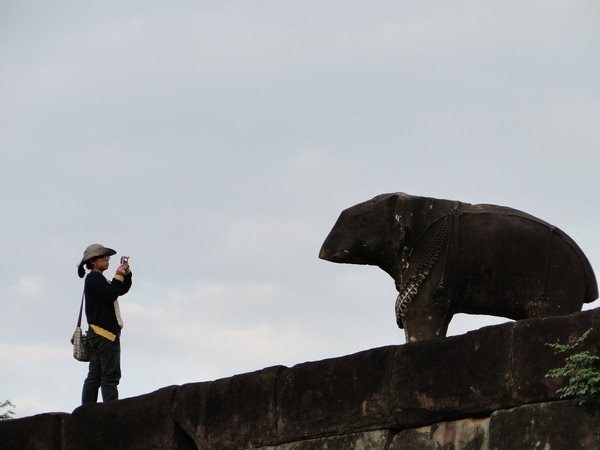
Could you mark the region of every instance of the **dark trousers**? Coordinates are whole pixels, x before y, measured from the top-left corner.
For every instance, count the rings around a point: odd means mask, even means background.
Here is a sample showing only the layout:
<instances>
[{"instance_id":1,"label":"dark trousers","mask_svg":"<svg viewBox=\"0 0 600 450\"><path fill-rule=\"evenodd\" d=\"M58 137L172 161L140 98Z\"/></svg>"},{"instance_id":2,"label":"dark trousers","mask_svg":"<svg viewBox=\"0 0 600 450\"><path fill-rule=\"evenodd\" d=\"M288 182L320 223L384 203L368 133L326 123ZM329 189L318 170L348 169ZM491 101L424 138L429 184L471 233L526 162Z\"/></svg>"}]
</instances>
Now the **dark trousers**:
<instances>
[{"instance_id":1,"label":"dark trousers","mask_svg":"<svg viewBox=\"0 0 600 450\"><path fill-rule=\"evenodd\" d=\"M87 333L87 341L91 351L91 357L88 374L83 384L82 397L82 404L97 403L98 397L98 391L101 390L103 402L118 400L118 391L117 386L121 378L120 361L120 338L118 337L113 341L98 335L90 328Z\"/></svg>"}]
</instances>

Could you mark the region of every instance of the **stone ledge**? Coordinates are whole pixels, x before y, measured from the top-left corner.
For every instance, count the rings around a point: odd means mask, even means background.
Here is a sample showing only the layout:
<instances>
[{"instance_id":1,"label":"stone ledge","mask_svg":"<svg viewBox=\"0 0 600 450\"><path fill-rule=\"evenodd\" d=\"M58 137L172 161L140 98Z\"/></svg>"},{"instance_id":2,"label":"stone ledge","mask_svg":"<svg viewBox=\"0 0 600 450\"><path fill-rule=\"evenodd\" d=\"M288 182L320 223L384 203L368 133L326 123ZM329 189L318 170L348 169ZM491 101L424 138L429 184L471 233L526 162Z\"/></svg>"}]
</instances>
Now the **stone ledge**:
<instances>
[{"instance_id":1,"label":"stone ledge","mask_svg":"<svg viewBox=\"0 0 600 450\"><path fill-rule=\"evenodd\" d=\"M135 449L152 449L156 448L190 450L196 448L189 437L176 423L171 412L172 407L178 386L170 386L148 394L112 402L80 406L69 416L63 421L62 434L63 449L76 450Z\"/></svg>"},{"instance_id":2,"label":"stone ledge","mask_svg":"<svg viewBox=\"0 0 600 450\"><path fill-rule=\"evenodd\" d=\"M579 405L573 400L561 401L522 406L507 410L494 412L490 418L489 431L489 449L500 450L515 448L526 448L583 450L596 449L600 448L600 403L594 402L589 404Z\"/></svg>"},{"instance_id":3,"label":"stone ledge","mask_svg":"<svg viewBox=\"0 0 600 450\"><path fill-rule=\"evenodd\" d=\"M167 387L152 393L111 403L81 406L71 414L48 414L0 422L0 448L9 448L20 435L24 443L13 448L45 448L41 445L28 447L28 442L44 442L49 449L104 448L258 448L325 439L351 435L360 439L379 439L367 433L384 430L394 433L440 423L497 415L499 429L503 413L524 405L556 401L561 380L544 378L547 371L565 364L545 343L571 343L591 327L600 331L600 308L568 316L526 320L485 328L455 337L373 349L342 357L300 364L290 368L278 366L215 381ZM585 349L598 355L600 332L595 332L585 341ZM490 442L501 438L506 432L490 431Z\"/></svg>"},{"instance_id":4,"label":"stone ledge","mask_svg":"<svg viewBox=\"0 0 600 450\"><path fill-rule=\"evenodd\" d=\"M23 450L27 449L36 450L59 450L63 449L61 431L63 422L69 417L69 414L63 413L47 413L23 418L0 421L0 449L7 450Z\"/></svg>"},{"instance_id":5,"label":"stone ledge","mask_svg":"<svg viewBox=\"0 0 600 450\"><path fill-rule=\"evenodd\" d=\"M181 386L176 393L172 408L175 419L194 441L198 448L251 448L255 446L280 443L276 427L276 400L275 391L277 379L286 368L282 366L276 366L259 371L204 383L194 383Z\"/></svg>"}]
</instances>

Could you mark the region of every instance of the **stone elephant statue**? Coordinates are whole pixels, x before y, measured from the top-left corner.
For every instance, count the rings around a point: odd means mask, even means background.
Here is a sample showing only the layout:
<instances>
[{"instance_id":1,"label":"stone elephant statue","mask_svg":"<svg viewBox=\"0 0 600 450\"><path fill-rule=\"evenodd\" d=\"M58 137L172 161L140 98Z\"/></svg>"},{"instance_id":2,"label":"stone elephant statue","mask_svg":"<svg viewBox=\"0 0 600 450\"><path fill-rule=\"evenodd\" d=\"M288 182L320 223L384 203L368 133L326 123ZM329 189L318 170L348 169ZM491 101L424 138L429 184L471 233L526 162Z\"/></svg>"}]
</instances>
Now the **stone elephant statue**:
<instances>
[{"instance_id":1,"label":"stone elephant statue","mask_svg":"<svg viewBox=\"0 0 600 450\"><path fill-rule=\"evenodd\" d=\"M319 257L332 262L375 265L387 272L395 281L398 292L395 311L398 327L404 328L407 342L445 337L449 323L455 313L481 314L505 317L514 320L568 314L580 311L583 304L591 302L598 297L597 281L589 261L575 242L561 230L533 216L511 208L492 205L476 205L455 201L413 196L401 192L382 195L344 210L320 249Z\"/></svg>"}]
</instances>

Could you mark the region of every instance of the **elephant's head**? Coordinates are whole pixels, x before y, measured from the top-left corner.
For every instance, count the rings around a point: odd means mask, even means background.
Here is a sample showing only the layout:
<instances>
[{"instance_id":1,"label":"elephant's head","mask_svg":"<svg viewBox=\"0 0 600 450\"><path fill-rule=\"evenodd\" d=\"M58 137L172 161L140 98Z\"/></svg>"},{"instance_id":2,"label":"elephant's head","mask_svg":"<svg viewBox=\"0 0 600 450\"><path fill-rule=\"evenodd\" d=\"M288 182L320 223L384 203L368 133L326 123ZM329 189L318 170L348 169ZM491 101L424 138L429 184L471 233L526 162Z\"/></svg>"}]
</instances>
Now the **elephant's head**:
<instances>
[{"instance_id":1,"label":"elephant's head","mask_svg":"<svg viewBox=\"0 0 600 450\"><path fill-rule=\"evenodd\" d=\"M401 252L407 233L410 229L412 219L411 202L412 197L402 193L380 195L368 201L349 208L343 211L322 246L319 254L319 258L333 262L342 263L376 265L388 273L395 279L399 276L401 265Z\"/></svg>"}]
</instances>

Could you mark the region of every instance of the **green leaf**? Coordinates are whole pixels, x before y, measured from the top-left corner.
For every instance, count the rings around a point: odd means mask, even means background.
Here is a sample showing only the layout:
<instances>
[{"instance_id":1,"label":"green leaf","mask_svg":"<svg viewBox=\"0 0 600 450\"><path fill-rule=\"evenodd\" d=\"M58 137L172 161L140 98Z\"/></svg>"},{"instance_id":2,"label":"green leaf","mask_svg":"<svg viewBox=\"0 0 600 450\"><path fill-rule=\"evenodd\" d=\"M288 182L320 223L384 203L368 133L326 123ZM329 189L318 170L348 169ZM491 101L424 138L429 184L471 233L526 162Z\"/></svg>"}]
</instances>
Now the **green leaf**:
<instances>
[{"instance_id":1,"label":"green leaf","mask_svg":"<svg viewBox=\"0 0 600 450\"><path fill-rule=\"evenodd\" d=\"M557 389L556 393L560 394L560 398L575 397L580 405L600 394L600 373L594 369L600 359L600 357L587 350L577 351L582 345L593 329L590 328L572 344L546 343L546 345L554 349L554 354L571 353L564 358L565 366L549 370L546 374L544 378L554 378L565 377L566 386Z\"/></svg>"}]
</instances>

